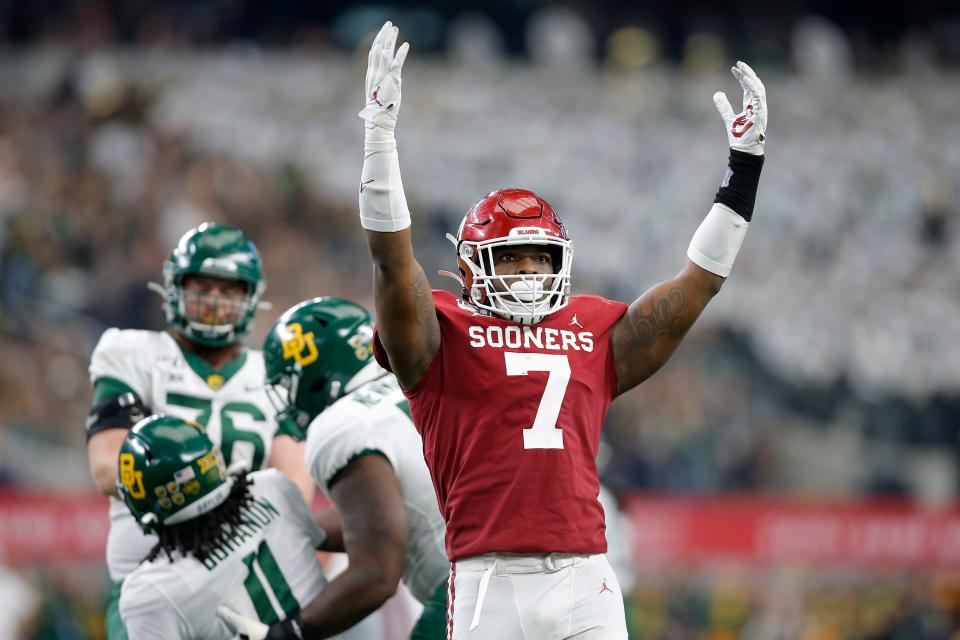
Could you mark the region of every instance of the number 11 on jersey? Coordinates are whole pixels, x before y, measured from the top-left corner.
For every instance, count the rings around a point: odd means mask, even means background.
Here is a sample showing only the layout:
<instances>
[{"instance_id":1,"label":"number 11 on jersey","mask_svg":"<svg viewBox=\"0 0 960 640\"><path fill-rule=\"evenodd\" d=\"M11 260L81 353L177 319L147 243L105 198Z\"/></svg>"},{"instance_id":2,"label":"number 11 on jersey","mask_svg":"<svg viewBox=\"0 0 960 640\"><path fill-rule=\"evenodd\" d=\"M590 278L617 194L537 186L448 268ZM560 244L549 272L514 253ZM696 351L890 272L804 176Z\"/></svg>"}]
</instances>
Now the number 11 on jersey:
<instances>
[{"instance_id":1,"label":"number 11 on jersey","mask_svg":"<svg viewBox=\"0 0 960 640\"><path fill-rule=\"evenodd\" d=\"M524 449L563 449L563 431L556 426L565 393L571 374L568 357L564 355L533 353L504 352L507 376L524 376L533 371L547 371L548 379L532 427L523 429Z\"/></svg>"}]
</instances>

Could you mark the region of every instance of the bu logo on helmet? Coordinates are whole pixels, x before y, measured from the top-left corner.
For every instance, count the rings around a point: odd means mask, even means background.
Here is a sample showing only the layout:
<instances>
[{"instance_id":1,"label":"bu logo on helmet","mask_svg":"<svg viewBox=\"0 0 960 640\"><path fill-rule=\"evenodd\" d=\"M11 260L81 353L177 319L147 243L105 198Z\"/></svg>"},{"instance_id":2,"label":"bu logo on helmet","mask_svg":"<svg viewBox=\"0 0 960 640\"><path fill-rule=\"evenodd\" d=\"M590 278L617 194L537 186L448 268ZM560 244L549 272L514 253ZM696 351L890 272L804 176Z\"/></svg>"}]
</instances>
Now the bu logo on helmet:
<instances>
[{"instance_id":1,"label":"bu logo on helmet","mask_svg":"<svg viewBox=\"0 0 960 640\"><path fill-rule=\"evenodd\" d=\"M135 461L134 456L130 453L122 453L119 458L120 472L121 483L125 486L132 497L138 499L142 499L146 495L142 479L143 475L142 471L135 471Z\"/></svg>"},{"instance_id":2,"label":"bu logo on helmet","mask_svg":"<svg viewBox=\"0 0 960 640\"><path fill-rule=\"evenodd\" d=\"M284 326L282 339L283 357L286 361L292 359L302 366L306 366L318 360L318 350L315 341L313 332L304 333L301 323L292 323Z\"/></svg>"}]
</instances>

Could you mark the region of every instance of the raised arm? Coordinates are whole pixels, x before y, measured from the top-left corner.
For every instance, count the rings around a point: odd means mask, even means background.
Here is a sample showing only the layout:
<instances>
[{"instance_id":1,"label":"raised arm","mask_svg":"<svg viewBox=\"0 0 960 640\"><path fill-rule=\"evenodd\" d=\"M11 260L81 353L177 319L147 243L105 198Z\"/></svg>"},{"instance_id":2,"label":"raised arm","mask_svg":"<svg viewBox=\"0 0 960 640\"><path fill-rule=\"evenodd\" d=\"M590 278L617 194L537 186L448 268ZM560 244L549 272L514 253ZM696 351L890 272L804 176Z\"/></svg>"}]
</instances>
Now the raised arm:
<instances>
[{"instance_id":1,"label":"raised arm","mask_svg":"<svg viewBox=\"0 0 960 640\"><path fill-rule=\"evenodd\" d=\"M425 273L415 258L412 246L409 214L401 180L396 142L394 132L401 100L401 70L409 47L406 42L394 53L398 30L388 21L379 32L370 50L366 80L366 107L359 113L365 122L365 151L359 198L360 218L365 230L374 268L374 294L379 336L399 383L408 390L417 384L439 347L440 333L432 295Z\"/></svg>"},{"instance_id":2,"label":"raised arm","mask_svg":"<svg viewBox=\"0 0 960 640\"><path fill-rule=\"evenodd\" d=\"M630 305L628 310L613 329L614 356L618 380L618 393L622 393L634 387L658 370L671 356L684 336L699 316L711 298L719 291L724 279L699 267L688 259L682 270L672 279L656 284Z\"/></svg>"},{"instance_id":3,"label":"raised arm","mask_svg":"<svg viewBox=\"0 0 960 640\"><path fill-rule=\"evenodd\" d=\"M723 92L714 93L714 101L724 121L730 147L729 165L712 208L694 236L687 251L688 259L679 274L670 280L655 285L634 302L613 329L612 339L619 394L629 390L657 371L671 356L685 335L728 276L751 219L763 159L767 114L765 88L751 68L742 61L730 69L744 91L743 111L736 115Z\"/></svg>"}]
</instances>

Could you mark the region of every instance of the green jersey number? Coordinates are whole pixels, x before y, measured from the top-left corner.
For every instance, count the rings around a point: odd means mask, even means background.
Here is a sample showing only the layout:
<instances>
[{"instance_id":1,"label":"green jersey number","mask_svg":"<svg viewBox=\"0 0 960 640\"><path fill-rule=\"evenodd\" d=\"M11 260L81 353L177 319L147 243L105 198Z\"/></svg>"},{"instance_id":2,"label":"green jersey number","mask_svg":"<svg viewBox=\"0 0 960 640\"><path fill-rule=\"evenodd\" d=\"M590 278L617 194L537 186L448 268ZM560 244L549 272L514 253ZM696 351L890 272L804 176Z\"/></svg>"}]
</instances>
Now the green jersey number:
<instances>
[{"instance_id":1,"label":"green jersey number","mask_svg":"<svg viewBox=\"0 0 960 640\"><path fill-rule=\"evenodd\" d=\"M237 442L248 442L253 446L254 452L252 463L252 470L260 469L263 465L265 450L264 442L258 433L241 429L235 427L233 417L240 413L250 416L255 422L266 422L266 417L258 407L250 403L244 402L231 402L224 405L219 412L219 416L221 427L221 446L227 466L231 463L234 446ZM194 420L206 428L212 413L212 400L171 392L167 396L167 404L195 410L199 412Z\"/></svg>"},{"instance_id":2,"label":"green jersey number","mask_svg":"<svg viewBox=\"0 0 960 640\"><path fill-rule=\"evenodd\" d=\"M245 588L255 608L260 621L268 625L278 622L281 618L273 603L276 602L282 610L283 619L293 616L299 611L299 605L266 542L262 541L256 552L246 555L243 560L248 569L248 575L244 582ZM267 589L272 592L273 598L268 594Z\"/></svg>"}]
</instances>

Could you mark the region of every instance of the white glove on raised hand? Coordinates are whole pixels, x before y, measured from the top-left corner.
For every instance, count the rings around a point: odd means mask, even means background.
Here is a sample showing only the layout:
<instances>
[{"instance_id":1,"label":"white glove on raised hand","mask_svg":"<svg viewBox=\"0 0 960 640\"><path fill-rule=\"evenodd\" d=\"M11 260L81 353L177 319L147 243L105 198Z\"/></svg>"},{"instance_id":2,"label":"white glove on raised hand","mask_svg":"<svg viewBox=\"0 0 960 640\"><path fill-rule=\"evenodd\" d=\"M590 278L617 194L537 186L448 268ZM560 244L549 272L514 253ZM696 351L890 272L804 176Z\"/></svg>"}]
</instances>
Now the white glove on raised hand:
<instances>
[{"instance_id":1,"label":"white glove on raised hand","mask_svg":"<svg viewBox=\"0 0 960 640\"><path fill-rule=\"evenodd\" d=\"M736 115L724 92L716 92L713 96L714 102L725 124L730 148L756 155L763 155L767 122L767 109L765 87L751 67L739 60L731 71L743 89L743 111Z\"/></svg>"},{"instance_id":2,"label":"white glove on raised hand","mask_svg":"<svg viewBox=\"0 0 960 640\"><path fill-rule=\"evenodd\" d=\"M247 640L265 640L269 632L269 627L261 622L240 614L225 606L219 606L216 612L218 616L229 628L232 632Z\"/></svg>"},{"instance_id":3,"label":"white glove on raised hand","mask_svg":"<svg viewBox=\"0 0 960 640\"><path fill-rule=\"evenodd\" d=\"M369 123L392 132L396 125L401 99L401 70L410 45L404 42L394 54L398 31L388 20L376 36L370 50L365 84L366 88L366 106L359 112L359 116Z\"/></svg>"}]
</instances>

